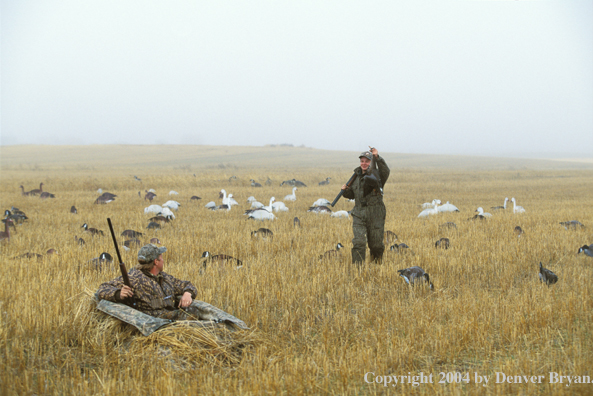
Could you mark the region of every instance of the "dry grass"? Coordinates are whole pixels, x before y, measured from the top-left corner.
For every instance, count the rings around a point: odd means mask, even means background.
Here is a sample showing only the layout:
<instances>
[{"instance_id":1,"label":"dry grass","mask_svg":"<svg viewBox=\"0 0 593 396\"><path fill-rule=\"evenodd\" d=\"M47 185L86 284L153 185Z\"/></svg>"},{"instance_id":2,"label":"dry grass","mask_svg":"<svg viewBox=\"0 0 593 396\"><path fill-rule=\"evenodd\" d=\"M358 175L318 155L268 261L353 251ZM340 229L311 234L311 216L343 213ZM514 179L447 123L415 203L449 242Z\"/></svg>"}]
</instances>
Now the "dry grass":
<instances>
[{"instance_id":1,"label":"dry grass","mask_svg":"<svg viewBox=\"0 0 593 396\"><path fill-rule=\"evenodd\" d=\"M223 166L199 156L190 164L165 157L165 168L134 166L138 153L133 152L119 165L84 170L55 158L30 169L3 148L0 207L18 206L31 218L1 248L3 275L0 279L0 394L164 394L357 393L410 392L425 394L591 393L592 385L547 385L548 372L593 376L593 285L593 259L576 253L579 246L592 243L591 170L493 170L414 168L402 169L392 165L392 175L386 187L387 225L415 254L395 254L387 250L383 265L368 264L361 272L350 266L351 222L305 212L308 206L320 196L331 200L338 191L338 183L348 178L357 160L339 169L327 164L313 169L306 158L301 167L291 168L277 158L278 167L256 167L257 159L249 158L247 167ZM143 242L156 235L168 249L164 270L182 279L190 279L198 289L200 298L244 320L253 330L233 333L182 327L164 329L147 338L92 309L91 295L101 283L118 275L115 263L98 273L84 263L104 251L115 254L109 238L83 235L82 223L108 231L106 217L111 217L116 230L132 229L144 232ZM491 375L498 371L513 375L547 375L544 384L490 384L487 388L473 384L449 384L399 385L393 389L363 382L368 371L381 375L400 375L457 371ZM245 221L246 198L252 194L265 203L273 194L279 201L292 190L278 185L281 180L295 177L310 185L297 191L297 200L271 224ZM158 231L146 230L148 216L142 211L148 204L137 193L149 188L156 188L158 205L172 198L183 203L175 221ZM203 275L198 274L203 250L235 256L247 263L242 270L209 270ZM505 196L514 197L528 212L518 216L507 210L482 223L466 221L477 207L501 205ZM419 264L431 275L437 291L406 287L396 270ZM436 198L456 204L462 212L417 220L420 204ZM241 206L226 213L206 211L203 204L216 198L221 187L234 194ZM53 201L20 196L19 184L35 189L43 181L44 189L58 195ZM560 277L553 287L541 286L536 273L540 261ZM320 262L317 256L340 242L346 246L340 259ZM43 253L50 248L58 249L59 256L45 256L41 261L11 258L26 252ZM118 195L113 204L93 205L98 187ZM250 232L262 226L274 230L273 241L250 240ZM585 230L567 231L558 222L576 219L588 226ZM451 239L451 249L436 250L433 243L443 235ZM256 189L249 186L250 177L262 182L269 176L275 184ZM449 220L457 223L458 229L440 233L437 226ZM110 155L100 150L88 162L97 164ZM136 251L122 253L129 268L133 265ZM332 185L320 188L316 182L332 177ZM293 216L301 218L302 229L292 228ZM520 224L525 235L518 239L512 229ZM75 244L74 235L87 239L84 248ZM349 209L353 205L342 200L335 209ZM193 194L204 198L197 203L188 200ZM78 215L69 214L70 205L77 205ZM170 198L170 189L181 193Z\"/></svg>"}]
</instances>

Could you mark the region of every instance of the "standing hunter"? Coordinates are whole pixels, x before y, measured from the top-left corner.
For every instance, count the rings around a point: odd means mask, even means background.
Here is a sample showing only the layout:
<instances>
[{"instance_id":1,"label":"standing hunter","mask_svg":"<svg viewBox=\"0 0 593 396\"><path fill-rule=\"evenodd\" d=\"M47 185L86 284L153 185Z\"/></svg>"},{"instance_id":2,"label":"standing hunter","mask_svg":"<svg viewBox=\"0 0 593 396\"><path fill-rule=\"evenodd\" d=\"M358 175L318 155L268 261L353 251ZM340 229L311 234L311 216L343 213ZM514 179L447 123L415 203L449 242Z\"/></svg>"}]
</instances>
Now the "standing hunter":
<instances>
[{"instance_id":1,"label":"standing hunter","mask_svg":"<svg viewBox=\"0 0 593 396\"><path fill-rule=\"evenodd\" d=\"M353 220L353 234L352 263L359 265L364 265L367 241L370 251L372 261L381 261L385 247L383 242L384 236L384 227L386 215L386 210L383 200L383 187L391 172L384 159L380 157L376 148L371 149L360 154L360 166L353 170L357 176L349 188L346 184L342 186L343 196L350 199L355 199L355 206L351 213Z\"/></svg>"}]
</instances>

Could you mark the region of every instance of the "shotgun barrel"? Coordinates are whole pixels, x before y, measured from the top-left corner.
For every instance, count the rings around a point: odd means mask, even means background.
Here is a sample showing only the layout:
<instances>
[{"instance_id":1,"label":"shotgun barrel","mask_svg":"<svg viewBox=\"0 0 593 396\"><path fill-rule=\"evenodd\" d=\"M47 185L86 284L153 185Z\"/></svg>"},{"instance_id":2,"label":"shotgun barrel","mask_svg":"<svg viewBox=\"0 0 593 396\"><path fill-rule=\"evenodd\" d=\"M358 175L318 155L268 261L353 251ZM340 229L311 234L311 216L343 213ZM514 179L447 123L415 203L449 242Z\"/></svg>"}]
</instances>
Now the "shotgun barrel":
<instances>
[{"instance_id":1,"label":"shotgun barrel","mask_svg":"<svg viewBox=\"0 0 593 396\"><path fill-rule=\"evenodd\" d=\"M336 206L335 205L341 197L344 194L345 190L341 190L338 194L334 200L331 204L332 207ZM349 188L357 177L357 175L355 172L351 177L346 184L347 188Z\"/></svg>"},{"instance_id":2,"label":"shotgun barrel","mask_svg":"<svg viewBox=\"0 0 593 396\"><path fill-rule=\"evenodd\" d=\"M132 289L129 279L128 273L124 263L123 262L120 253L117 241L112 224L111 219L107 218L108 223L115 248L118 259L119 265L120 270L124 284ZM133 297L125 300L126 304L134 308L136 307L136 303Z\"/></svg>"}]
</instances>

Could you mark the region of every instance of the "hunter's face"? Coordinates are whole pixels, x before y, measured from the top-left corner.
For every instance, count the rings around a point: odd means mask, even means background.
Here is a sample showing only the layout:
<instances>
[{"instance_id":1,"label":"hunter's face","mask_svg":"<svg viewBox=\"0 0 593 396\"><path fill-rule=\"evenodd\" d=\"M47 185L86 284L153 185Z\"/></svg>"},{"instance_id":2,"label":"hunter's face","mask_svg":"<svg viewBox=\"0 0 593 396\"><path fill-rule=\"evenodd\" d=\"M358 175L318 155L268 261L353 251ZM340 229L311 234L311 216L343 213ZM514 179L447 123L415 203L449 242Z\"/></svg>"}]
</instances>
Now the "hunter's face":
<instances>
[{"instance_id":1,"label":"hunter's face","mask_svg":"<svg viewBox=\"0 0 593 396\"><path fill-rule=\"evenodd\" d=\"M363 171L366 171L369 167L371 162L372 161L365 157L360 157L360 166Z\"/></svg>"}]
</instances>

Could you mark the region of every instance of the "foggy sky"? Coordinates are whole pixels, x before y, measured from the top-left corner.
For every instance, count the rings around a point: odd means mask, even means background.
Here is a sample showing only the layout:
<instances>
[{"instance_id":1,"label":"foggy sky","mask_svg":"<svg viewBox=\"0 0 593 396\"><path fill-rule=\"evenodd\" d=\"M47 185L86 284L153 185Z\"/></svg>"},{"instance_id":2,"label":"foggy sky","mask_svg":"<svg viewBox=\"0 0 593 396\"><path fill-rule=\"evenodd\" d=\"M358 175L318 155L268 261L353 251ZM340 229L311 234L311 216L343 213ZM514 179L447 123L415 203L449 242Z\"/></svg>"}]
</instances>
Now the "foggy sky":
<instances>
[{"instance_id":1,"label":"foggy sky","mask_svg":"<svg viewBox=\"0 0 593 396\"><path fill-rule=\"evenodd\" d=\"M503 154L566 153L591 156L593 152L593 1L250 1L27 1L1 1L1 81L0 144L183 144L242 145L291 144L326 149L361 150L371 145L388 152L459 154Z\"/></svg>"}]
</instances>

